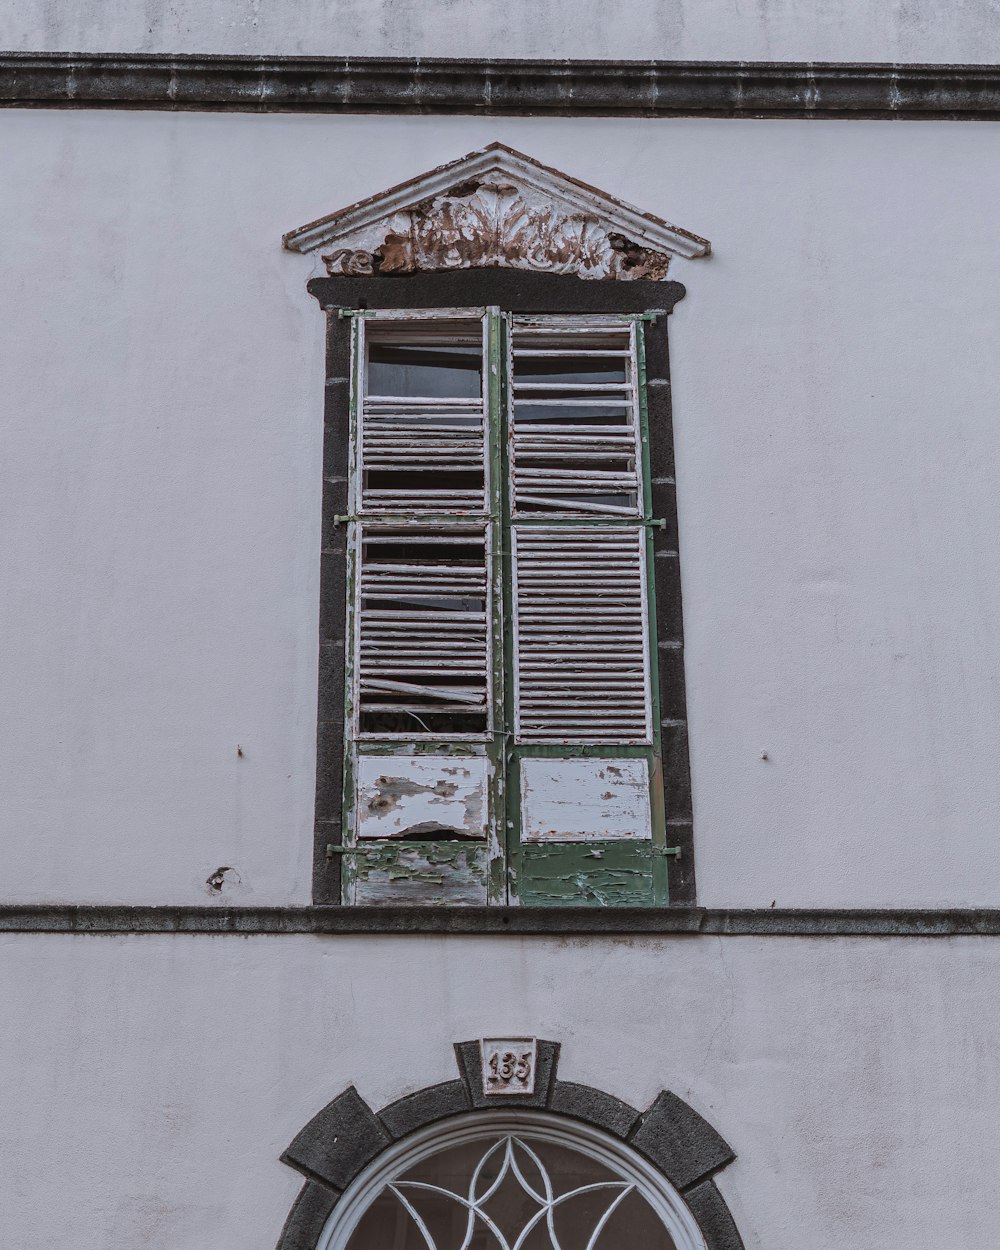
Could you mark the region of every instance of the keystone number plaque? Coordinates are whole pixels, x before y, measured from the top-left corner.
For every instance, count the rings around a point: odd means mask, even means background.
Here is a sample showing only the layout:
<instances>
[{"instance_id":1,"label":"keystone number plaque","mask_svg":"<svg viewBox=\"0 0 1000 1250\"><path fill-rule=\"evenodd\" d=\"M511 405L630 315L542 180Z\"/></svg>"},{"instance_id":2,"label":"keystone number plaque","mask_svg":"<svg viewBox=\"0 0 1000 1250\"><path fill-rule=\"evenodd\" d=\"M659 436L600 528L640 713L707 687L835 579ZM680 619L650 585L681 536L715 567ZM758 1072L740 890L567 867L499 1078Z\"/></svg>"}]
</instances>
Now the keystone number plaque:
<instances>
[{"instance_id":1,"label":"keystone number plaque","mask_svg":"<svg viewBox=\"0 0 1000 1250\"><path fill-rule=\"evenodd\" d=\"M535 1093L537 1042L535 1038L487 1038L480 1041L482 1061L483 1089L484 1096L521 1095Z\"/></svg>"}]
</instances>

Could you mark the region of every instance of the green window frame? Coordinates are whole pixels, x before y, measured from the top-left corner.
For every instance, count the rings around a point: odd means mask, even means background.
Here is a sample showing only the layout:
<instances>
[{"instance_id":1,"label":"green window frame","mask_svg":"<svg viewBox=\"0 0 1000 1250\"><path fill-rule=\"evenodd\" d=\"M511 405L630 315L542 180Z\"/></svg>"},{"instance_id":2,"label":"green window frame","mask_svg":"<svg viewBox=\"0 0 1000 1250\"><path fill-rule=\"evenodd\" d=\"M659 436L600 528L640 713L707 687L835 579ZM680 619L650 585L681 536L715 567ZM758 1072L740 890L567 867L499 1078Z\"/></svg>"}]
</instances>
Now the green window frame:
<instances>
[{"instance_id":1,"label":"green window frame","mask_svg":"<svg viewBox=\"0 0 1000 1250\"><path fill-rule=\"evenodd\" d=\"M496 307L338 310L351 321L350 412L346 584L347 606L342 843L326 850L341 857L342 903L355 904L590 906L662 906L668 902L668 830L664 802L653 539L663 520L653 515L644 332L653 313L513 314ZM433 352L462 351L465 371L479 342L480 396L422 397L368 394L373 359L434 359Z\"/></svg>"}]
</instances>

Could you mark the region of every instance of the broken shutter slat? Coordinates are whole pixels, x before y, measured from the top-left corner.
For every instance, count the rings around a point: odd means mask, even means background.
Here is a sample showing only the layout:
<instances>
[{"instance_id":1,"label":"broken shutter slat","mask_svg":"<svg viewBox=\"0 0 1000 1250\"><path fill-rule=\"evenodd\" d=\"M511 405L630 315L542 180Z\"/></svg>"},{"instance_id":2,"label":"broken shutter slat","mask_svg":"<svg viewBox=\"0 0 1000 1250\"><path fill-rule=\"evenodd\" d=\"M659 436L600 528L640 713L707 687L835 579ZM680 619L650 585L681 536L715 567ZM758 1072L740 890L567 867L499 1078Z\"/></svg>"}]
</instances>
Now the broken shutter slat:
<instances>
[{"instance_id":1,"label":"broken shutter slat","mask_svg":"<svg viewBox=\"0 0 1000 1250\"><path fill-rule=\"evenodd\" d=\"M434 513L486 513L488 477L487 468L488 424L483 381L484 328L481 318L436 321L393 319L360 326L359 335L364 364L359 376L357 506L361 513L400 512L415 515Z\"/></svg>"},{"instance_id":2,"label":"broken shutter slat","mask_svg":"<svg viewBox=\"0 0 1000 1250\"><path fill-rule=\"evenodd\" d=\"M488 569L489 540L485 528L456 528L450 535L450 545L426 546L424 529L399 526L383 529L366 522L359 527L360 571L357 579L356 690L357 727L360 738L483 737L489 730L490 682L490 601ZM369 532L376 533L379 543L368 544Z\"/></svg>"},{"instance_id":3,"label":"broken shutter slat","mask_svg":"<svg viewBox=\"0 0 1000 1250\"><path fill-rule=\"evenodd\" d=\"M634 326L629 320L515 318L512 325L509 433L511 470L511 509L514 520L533 514L632 516L641 515L642 493L637 364Z\"/></svg>"}]
</instances>

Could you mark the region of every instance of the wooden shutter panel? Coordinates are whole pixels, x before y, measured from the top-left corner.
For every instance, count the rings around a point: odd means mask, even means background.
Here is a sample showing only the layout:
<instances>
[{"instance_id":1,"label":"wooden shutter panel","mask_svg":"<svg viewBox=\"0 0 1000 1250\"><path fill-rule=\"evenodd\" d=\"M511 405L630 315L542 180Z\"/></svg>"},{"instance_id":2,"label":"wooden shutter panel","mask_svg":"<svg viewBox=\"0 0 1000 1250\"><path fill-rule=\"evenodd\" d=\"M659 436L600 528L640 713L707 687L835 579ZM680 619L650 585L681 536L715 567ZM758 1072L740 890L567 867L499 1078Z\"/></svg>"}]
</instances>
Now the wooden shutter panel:
<instances>
[{"instance_id":1,"label":"wooden shutter panel","mask_svg":"<svg viewBox=\"0 0 1000 1250\"><path fill-rule=\"evenodd\" d=\"M648 485L644 482L637 326L628 318L525 317L511 319L505 372L500 316L462 313L381 314L359 319L355 341L351 553L352 602L347 768L349 825L345 832L345 902L461 904L505 901L507 853L514 901L530 904L650 905L665 898L662 804L650 624ZM504 419L507 433L506 480L497 481ZM509 595L501 606L500 552L510 572ZM511 669L502 681L494 658L505 646Z\"/></svg>"},{"instance_id":2,"label":"wooden shutter panel","mask_svg":"<svg viewBox=\"0 0 1000 1250\"><path fill-rule=\"evenodd\" d=\"M516 734L518 742L583 744L592 743L631 744L650 743L649 654L647 624L644 531L633 527L612 529L568 526L555 529L524 525L514 532L515 586L515 686Z\"/></svg>"},{"instance_id":3,"label":"wooden shutter panel","mask_svg":"<svg viewBox=\"0 0 1000 1250\"><path fill-rule=\"evenodd\" d=\"M359 510L366 514L383 512L477 514L486 512L487 466L487 431L486 398L482 384L483 327L480 319L447 322L418 319L389 321L360 327L361 347L367 367L358 381L363 391L359 411L359 455L357 489Z\"/></svg>"},{"instance_id":4,"label":"wooden shutter panel","mask_svg":"<svg viewBox=\"0 0 1000 1250\"><path fill-rule=\"evenodd\" d=\"M403 738L484 736L490 726L489 543L485 528L437 528L366 524L360 525L357 600L357 729L360 737Z\"/></svg>"},{"instance_id":5,"label":"wooden shutter panel","mask_svg":"<svg viewBox=\"0 0 1000 1250\"><path fill-rule=\"evenodd\" d=\"M352 524L354 592L348 803L352 816L344 874L344 901L359 904L482 904L487 903L493 768L487 752L492 733L492 532L488 521L489 455L483 316L419 315L359 320L356 333L353 498L358 517Z\"/></svg>"},{"instance_id":6,"label":"wooden shutter panel","mask_svg":"<svg viewBox=\"0 0 1000 1250\"><path fill-rule=\"evenodd\" d=\"M514 520L534 515L548 517L556 515L634 517L642 514L642 494L638 391L634 327L630 322L555 318L517 318L513 324L510 385L511 509Z\"/></svg>"},{"instance_id":7,"label":"wooden shutter panel","mask_svg":"<svg viewBox=\"0 0 1000 1250\"><path fill-rule=\"evenodd\" d=\"M636 327L626 319L515 318L513 322L510 421L514 719L519 842L518 891L522 905L648 906L656 902L666 867L655 852L653 797L659 776L653 720L649 626L650 619Z\"/></svg>"},{"instance_id":8,"label":"wooden shutter panel","mask_svg":"<svg viewBox=\"0 0 1000 1250\"><path fill-rule=\"evenodd\" d=\"M362 511L401 510L416 512L438 512L456 509L482 511L485 470L484 460L485 426L482 405L463 401L403 401L367 398L362 413L361 455L364 472L362 483Z\"/></svg>"}]
</instances>

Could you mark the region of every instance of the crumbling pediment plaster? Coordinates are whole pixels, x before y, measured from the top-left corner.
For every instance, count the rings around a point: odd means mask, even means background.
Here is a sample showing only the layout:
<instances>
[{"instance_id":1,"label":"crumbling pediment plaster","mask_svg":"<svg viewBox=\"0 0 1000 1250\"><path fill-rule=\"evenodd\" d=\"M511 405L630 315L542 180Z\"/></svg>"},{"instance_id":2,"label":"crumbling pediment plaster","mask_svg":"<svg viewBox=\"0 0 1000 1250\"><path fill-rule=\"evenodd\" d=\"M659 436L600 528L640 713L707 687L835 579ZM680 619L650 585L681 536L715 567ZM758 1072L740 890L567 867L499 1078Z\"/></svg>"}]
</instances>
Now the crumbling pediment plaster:
<instances>
[{"instance_id":1,"label":"crumbling pediment plaster","mask_svg":"<svg viewBox=\"0 0 1000 1250\"><path fill-rule=\"evenodd\" d=\"M396 274L499 267L613 280L665 280L672 255L692 258L710 254L708 241L637 209L507 147L497 143L286 234L285 247L300 252L320 251L330 274Z\"/></svg>"}]
</instances>

